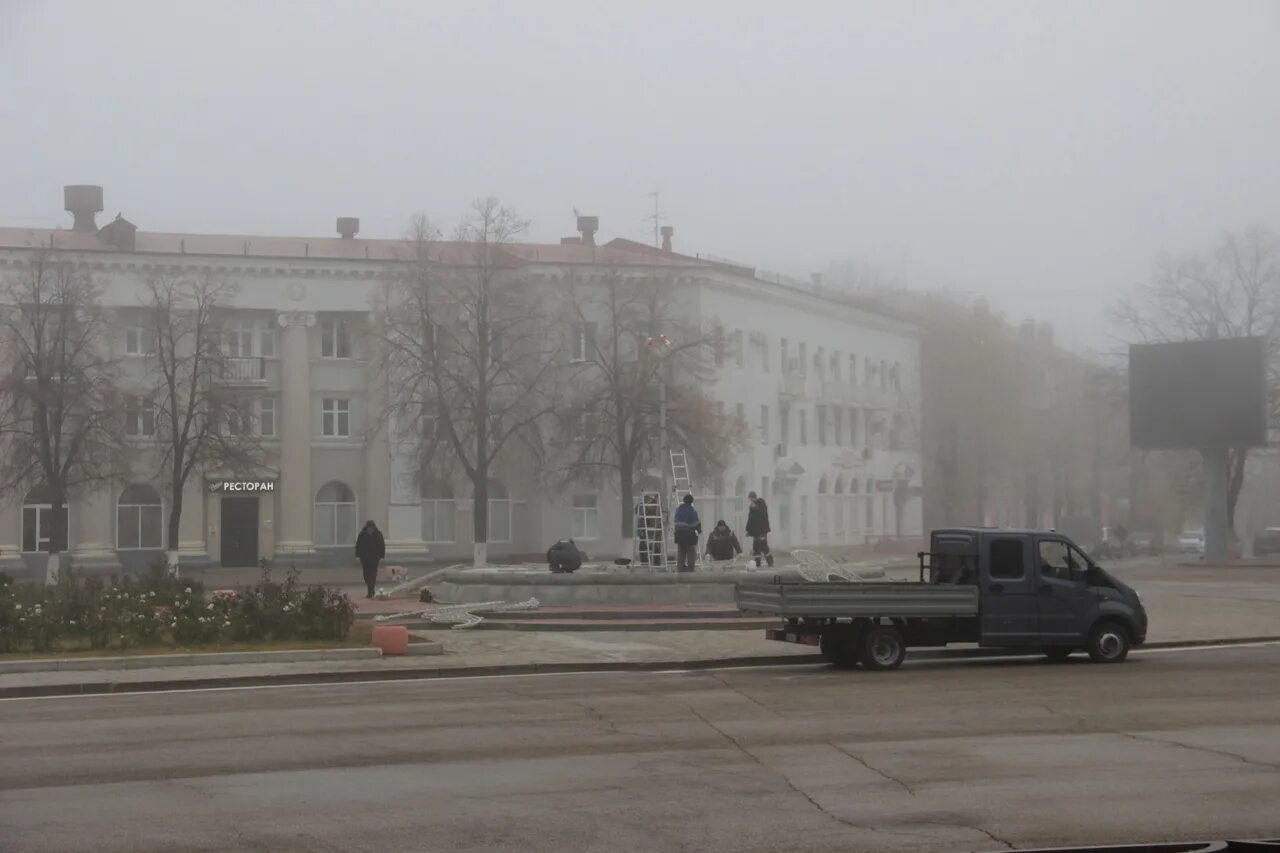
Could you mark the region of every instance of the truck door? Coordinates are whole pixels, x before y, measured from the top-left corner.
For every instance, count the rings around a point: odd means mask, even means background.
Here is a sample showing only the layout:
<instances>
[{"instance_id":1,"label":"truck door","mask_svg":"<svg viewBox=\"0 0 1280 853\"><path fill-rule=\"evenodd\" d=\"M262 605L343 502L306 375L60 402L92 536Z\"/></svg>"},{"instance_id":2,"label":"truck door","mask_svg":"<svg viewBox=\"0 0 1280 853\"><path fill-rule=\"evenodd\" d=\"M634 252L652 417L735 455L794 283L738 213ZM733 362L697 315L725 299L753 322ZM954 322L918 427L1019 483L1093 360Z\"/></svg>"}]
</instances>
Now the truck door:
<instances>
[{"instance_id":1,"label":"truck door","mask_svg":"<svg viewBox=\"0 0 1280 853\"><path fill-rule=\"evenodd\" d=\"M1034 644L1038 638L1037 610L1034 584L1035 573L1031 565L1032 538L1025 535L993 536L986 538L980 590L981 606L980 625L981 629L980 644L990 646L1013 646Z\"/></svg>"},{"instance_id":2,"label":"truck door","mask_svg":"<svg viewBox=\"0 0 1280 853\"><path fill-rule=\"evenodd\" d=\"M1085 580L1089 563L1083 554L1066 540L1054 537L1039 537L1036 544L1036 554L1038 630L1046 644L1061 645L1084 642L1092 598Z\"/></svg>"}]
</instances>

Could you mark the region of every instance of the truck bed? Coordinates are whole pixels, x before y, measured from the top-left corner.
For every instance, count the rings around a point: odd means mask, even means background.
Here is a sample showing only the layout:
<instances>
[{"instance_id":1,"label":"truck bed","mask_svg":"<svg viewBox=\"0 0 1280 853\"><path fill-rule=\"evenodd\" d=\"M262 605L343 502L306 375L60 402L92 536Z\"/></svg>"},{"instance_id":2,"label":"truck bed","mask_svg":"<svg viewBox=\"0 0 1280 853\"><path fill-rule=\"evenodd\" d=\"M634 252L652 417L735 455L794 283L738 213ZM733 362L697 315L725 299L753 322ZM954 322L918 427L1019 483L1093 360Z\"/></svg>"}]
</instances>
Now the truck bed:
<instances>
[{"instance_id":1,"label":"truck bed","mask_svg":"<svg viewBox=\"0 0 1280 853\"><path fill-rule=\"evenodd\" d=\"M857 583L818 583L780 580L774 582L737 584L735 588L735 599L739 610L745 614L758 614L797 618L899 617L903 618L954 617L977 617L979 610L979 589L971 585L939 585L911 582Z\"/></svg>"}]
</instances>

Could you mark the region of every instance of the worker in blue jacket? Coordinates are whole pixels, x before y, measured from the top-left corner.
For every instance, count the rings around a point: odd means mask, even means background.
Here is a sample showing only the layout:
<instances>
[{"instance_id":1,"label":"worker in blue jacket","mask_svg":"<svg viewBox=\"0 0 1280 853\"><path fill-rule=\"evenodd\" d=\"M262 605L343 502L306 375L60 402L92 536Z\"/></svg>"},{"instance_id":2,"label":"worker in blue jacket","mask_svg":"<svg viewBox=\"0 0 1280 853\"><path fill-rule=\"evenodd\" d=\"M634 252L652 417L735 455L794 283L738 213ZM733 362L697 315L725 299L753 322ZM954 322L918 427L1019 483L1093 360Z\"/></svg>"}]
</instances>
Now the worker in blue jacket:
<instances>
[{"instance_id":1,"label":"worker in blue jacket","mask_svg":"<svg viewBox=\"0 0 1280 853\"><path fill-rule=\"evenodd\" d=\"M674 519L674 539L678 552L678 572L694 571L697 558L698 537L703 532L698 514L693 505L694 500L692 494L686 494L680 507L677 508Z\"/></svg>"}]
</instances>

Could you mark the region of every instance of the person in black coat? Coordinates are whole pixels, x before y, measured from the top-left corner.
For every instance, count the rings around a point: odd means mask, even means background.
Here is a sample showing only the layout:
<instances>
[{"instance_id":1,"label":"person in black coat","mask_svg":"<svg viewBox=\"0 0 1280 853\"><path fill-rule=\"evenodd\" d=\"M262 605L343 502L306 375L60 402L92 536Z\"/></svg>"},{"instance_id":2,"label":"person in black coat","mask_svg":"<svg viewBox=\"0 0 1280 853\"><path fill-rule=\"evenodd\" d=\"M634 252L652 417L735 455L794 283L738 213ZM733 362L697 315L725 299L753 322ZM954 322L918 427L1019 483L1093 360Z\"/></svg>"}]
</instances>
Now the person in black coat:
<instances>
[{"instance_id":1,"label":"person in black coat","mask_svg":"<svg viewBox=\"0 0 1280 853\"><path fill-rule=\"evenodd\" d=\"M724 520L719 520L709 535L706 547L706 554L716 561L727 561L742 553L742 549L738 539Z\"/></svg>"},{"instance_id":2,"label":"person in black coat","mask_svg":"<svg viewBox=\"0 0 1280 853\"><path fill-rule=\"evenodd\" d=\"M361 564L364 578L367 588L367 598L374 598L378 566L379 562L385 557L385 543L383 535L373 520L368 520L358 535L355 546L355 554Z\"/></svg>"},{"instance_id":3,"label":"person in black coat","mask_svg":"<svg viewBox=\"0 0 1280 853\"><path fill-rule=\"evenodd\" d=\"M774 558L770 550L767 539L770 529L767 504L753 491L748 494L750 507L745 528L746 534L752 538L752 553L755 558L756 567L760 566L762 556L771 568L774 564Z\"/></svg>"}]
</instances>

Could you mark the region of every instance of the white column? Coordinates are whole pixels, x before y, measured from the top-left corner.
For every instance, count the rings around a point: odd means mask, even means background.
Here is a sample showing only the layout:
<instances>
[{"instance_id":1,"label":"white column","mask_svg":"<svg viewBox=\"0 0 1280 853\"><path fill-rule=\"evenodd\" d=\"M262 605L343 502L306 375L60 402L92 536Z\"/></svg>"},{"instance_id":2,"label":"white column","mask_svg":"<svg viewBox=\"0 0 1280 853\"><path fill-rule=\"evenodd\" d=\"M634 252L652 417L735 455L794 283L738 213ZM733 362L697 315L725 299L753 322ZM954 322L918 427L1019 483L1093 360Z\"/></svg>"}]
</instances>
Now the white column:
<instances>
[{"instance_id":1,"label":"white column","mask_svg":"<svg viewBox=\"0 0 1280 853\"><path fill-rule=\"evenodd\" d=\"M383 369L384 349L375 335L369 335L366 354L367 360L366 374L369 391L367 402L366 423L368 427L365 446L365 516L374 520L380 526L389 531L390 492L390 452L387 429L384 414L387 408L387 385ZM377 322L376 315L370 314L368 320L370 327Z\"/></svg>"},{"instance_id":2,"label":"white column","mask_svg":"<svg viewBox=\"0 0 1280 853\"><path fill-rule=\"evenodd\" d=\"M12 494L0 503L0 570L20 568L22 564L21 553L21 495Z\"/></svg>"},{"instance_id":3,"label":"white column","mask_svg":"<svg viewBox=\"0 0 1280 853\"><path fill-rule=\"evenodd\" d=\"M183 490L183 511L179 523L179 541L176 548L180 565L204 564L210 561L205 539L207 490L203 475L197 471L192 471Z\"/></svg>"},{"instance_id":4,"label":"white column","mask_svg":"<svg viewBox=\"0 0 1280 853\"><path fill-rule=\"evenodd\" d=\"M281 393L282 405L280 475L282 517L278 520L276 550L277 555L313 553L312 531L313 495L311 479L311 435L312 423L308 336L307 330L316 324L315 314L308 312L281 312L276 319L283 330L281 373Z\"/></svg>"},{"instance_id":5,"label":"white column","mask_svg":"<svg viewBox=\"0 0 1280 853\"><path fill-rule=\"evenodd\" d=\"M80 500L72 501L70 505L71 525L76 532L76 538L68 544L72 546L72 561L75 567L111 570L120 568L114 542L115 514L115 489L109 485L83 496Z\"/></svg>"},{"instance_id":6,"label":"white column","mask_svg":"<svg viewBox=\"0 0 1280 853\"><path fill-rule=\"evenodd\" d=\"M413 456L410 448L402 443L397 442L392 445L389 462L390 486L390 503L388 513L387 552L396 554L398 559L426 556L427 547L422 538L422 509Z\"/></svg>"}]
</instances>

